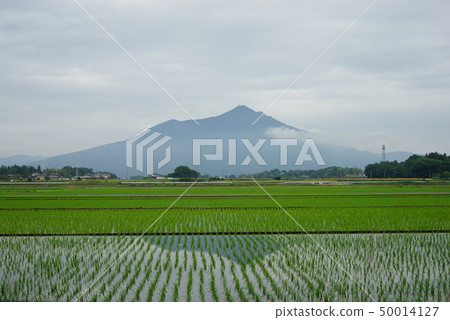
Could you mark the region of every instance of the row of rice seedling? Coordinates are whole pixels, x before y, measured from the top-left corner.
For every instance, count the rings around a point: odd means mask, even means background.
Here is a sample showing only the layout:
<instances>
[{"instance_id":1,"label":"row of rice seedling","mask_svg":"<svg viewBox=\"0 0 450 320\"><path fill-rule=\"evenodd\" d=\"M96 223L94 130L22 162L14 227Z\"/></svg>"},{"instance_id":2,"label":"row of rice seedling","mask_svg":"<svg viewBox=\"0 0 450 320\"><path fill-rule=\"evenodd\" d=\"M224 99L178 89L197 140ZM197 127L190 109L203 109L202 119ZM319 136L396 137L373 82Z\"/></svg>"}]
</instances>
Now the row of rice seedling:
<instances>
[{"instance_id":1,"label":"row of rice seedling","mask_svg":"<svg viewBox=\"0 0 450 320\"><path fill-rule=\"evenodd\" d=\"M140 233L158 217L162 212L155 210L125 210L121 211L101 210L96 211L80 210L46 211L22 210L24 211L0 211L0 234L17 234L103 233ZM391 207L389 208L337 208L331 209L305 208L289 209L289 213L308 231L385 230L450 230L450 224L448 207L403 208ZM167 212L162 220L153 226L148 232L219 232L298 231L298 228L284 212L278 208L266 209L246 208L242 209L208 209L202 210L172 209Z\"/></svg>"},{"instance_id":2,"label":"row of rice seedling","mask_svg":"<svg viewBox=\"0 0 450 320\"><path fill-rule=\"evenodd\" d=\"M447 301L449 289L449 260L448 246L450 234L399 234L395 235L328 235L312 236L314 240L305 235L205 236L173 236L127 237L66 237L0 238L0 251L2 255L0 262L0 301L128 301L371 301L371 297L378 301ZM320 250L315 242L319 242L351 275L357 281L352 281L346 272L342 271L331 258ZM116 259L128 248L127 252L120 260Z\"/></svg>"},{"instance_id":3,"label":"row of rice seedling","mask_svg":"<svg viewBox=\"0 0 450 320\"><path fill-rule=\"evenodd\" d=\"M170 183L160 184L134 184L104 183L98 184L72 183L68 185L54 185L48 184L36 185L24 184L15 185L4 185L0 184L0 195L59 195L64 196L89 195L124 195L173 194L177 195L182 193L185 189L187 185ZM354 193L378 194L383 193L421 193L450 192L450 187L444 184L412 183L407 184L399 183L361 184L327 185L326 183L321 185L297 184L269 181L261 181L267 191L271 194L278 194L301 193L305 194L326 193L330 194L337 193L343 194ZM251 181L243 183L239 182L234 182L228 185L202 184L198 182L193 189L189 191L189 194L237 194L241 193L250 194L261 193L261 189Z\"/></svg>"},{"instance_id":4,"label":"row of rice seedling","mask_svg":"<svg viewBox=\"0 0 450 320\"><path fill-rule=\"evenodd\" d=\"M100 195L71 197L45 196L24 197L20 195L0 197L0 208L5 209L74 209L78 208L94 210L104 208L116 209L143 208L167 208L175 199L176 195L154 195L125 196L115 195ZM422 194L406 193L386 195L334 194L301 194L294 194L274 195L279 203L284 206L319 207L353 207L382 206L406 206L410 207L417 206L450 206L450 198L447 193ZM187 194L175 205L179 207L195 208L210 207L272 207L276 205L263 193L246 195L237 193L233 195L216 195L212 194L204 195Z\"/></svg>"}]
</instances>

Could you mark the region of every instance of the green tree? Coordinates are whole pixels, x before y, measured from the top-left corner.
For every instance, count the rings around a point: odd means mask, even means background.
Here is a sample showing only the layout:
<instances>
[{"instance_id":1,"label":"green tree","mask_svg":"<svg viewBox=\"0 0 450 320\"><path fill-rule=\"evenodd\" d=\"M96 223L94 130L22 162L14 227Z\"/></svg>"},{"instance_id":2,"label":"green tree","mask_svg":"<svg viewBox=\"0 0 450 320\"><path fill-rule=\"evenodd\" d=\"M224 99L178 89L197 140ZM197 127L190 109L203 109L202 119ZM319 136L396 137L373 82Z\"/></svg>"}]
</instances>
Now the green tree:
<instances>
[{"instance_id":1,"label":"green tree","mask_svg":"<svg viewBox=\"0 0 450 320\"><path fill-rule=\"evenodd\" d=\"M199 175L200 174L196 171L186 166L179 166L177 167L176 167L173 173L169 174L170 177L179 178L197 178Z\"/></svg>"},{"instance_id":2,"label":"green tree","mask_svg":"<svg viewBox=\"0 0 450 320\"><path fill-rule=\"evenodd\" d=\"M376 163L367 165L365 171L366 176L374 178L430 178L436 176L443 177L446 171L449 171L450 167L450 158L445 153L441 154L434 152L423 156L417 155L413 155L403 162L398 163L397 161Z\"/></svg>"}]
</instances>

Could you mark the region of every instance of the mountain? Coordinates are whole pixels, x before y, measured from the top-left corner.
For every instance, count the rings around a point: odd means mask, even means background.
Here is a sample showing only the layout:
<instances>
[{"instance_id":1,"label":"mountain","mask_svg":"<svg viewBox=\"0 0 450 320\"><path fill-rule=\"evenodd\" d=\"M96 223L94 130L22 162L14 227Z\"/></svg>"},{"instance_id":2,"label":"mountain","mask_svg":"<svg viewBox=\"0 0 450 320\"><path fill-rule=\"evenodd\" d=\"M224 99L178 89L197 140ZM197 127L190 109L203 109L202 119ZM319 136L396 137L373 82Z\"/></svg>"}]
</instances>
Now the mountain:
<instances>
[{"instance_id":1,"label":"mountain","mask_svg":"<svg viewBox=\"0 0 450 320\"><path fill-rule=\"evenodd\" d=\"M311 161L305 160L301 166L295 164L305 140L314 137L306 131L295 128L245 106L238 106L231 110L218 116L197 120L198 124L191 120L182 121L170 120L149 128L146 134L142 133L142 137L136 137L131 149L133 169L126 166L126 140L81 151L29 162L33 165L58 168L67 165L89 167L95 170L112 172L123 178L143 174L135 169L137 165L137 158L142 159L142 169L146 170L147 156L146 150L152 146L156 149L153 154L154 161L150 161L156 169L152 171L162 174L170 173L179 165L186 165L204 174L216 175L249 173L277 168L286 169L314 169L324 167L318 165L317 158L312 149L305 150L312 156ZM346 147L322 143L318 140L315 144L326 166L363 167L368 164L380 161L382 155ZM284 147L287 154L287 165L281 165L280 161L283 147L279 146L281 140L269 140L271 139L290 139L288 144L298 144ZM387 153L387 159L401 161L406 159L412 154L404 152ZM202 140L197 152L193 152L195 139L216 139L214 140ZM201 165L195 164L194 155L198 155L197 160ZM170 154L170 161L162 161ZM223 152L216 155L217 147ZM164 165L157 170L158 162ZM251 124L260 116L262 117L253 125ZM139 156L139 150L144 150L143 154ZM260 158L258 164L255 156ZM253 149L254 155L248 150ZM156 148L159 142L161 146Z\"/></svg>"},{"instance_id":2,"label":"mountain","mask_svg":"<svg viewBox=\"0 0 450 320\"><path fill-rule=\"evenodd\" d=\"M16 155L17 156L13 156L4 158L0 158L0 165L8 166L17 165L21 166L24 165L28 165L31 163L45 159L45 157L36 156Z\"/></svg>"},{"instance_id":3,"label":"mountain","mask_svg":"<svg viewBox=\"0 0 450 320\"><path fill-rule=\"evenodd\" d=\"M85 167L94 169L94 171L105 171L119 174L118 176L126 177L125 160L125 142L121 141L92 148L76 152L55 156L31 163L34 166L41 165L42 168L61 168L67 165L74 167Z\"/></svg>"}]
</instances>

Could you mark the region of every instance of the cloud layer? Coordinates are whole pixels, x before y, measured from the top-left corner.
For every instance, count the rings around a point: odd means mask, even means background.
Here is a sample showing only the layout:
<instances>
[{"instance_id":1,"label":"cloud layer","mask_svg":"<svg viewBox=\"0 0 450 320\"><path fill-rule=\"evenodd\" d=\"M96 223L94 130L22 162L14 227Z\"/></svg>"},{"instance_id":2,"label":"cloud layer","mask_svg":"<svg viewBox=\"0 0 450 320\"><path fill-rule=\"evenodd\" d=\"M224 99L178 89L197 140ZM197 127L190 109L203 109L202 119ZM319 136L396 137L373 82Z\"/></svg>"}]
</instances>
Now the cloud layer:
<instances>
[{"instance_id":1,"label":"cloud layer","mask_svg":"<svg viewBox=\"0 0 450 320\"><path fill-rule=\"evenodd\" d=\"M195 117L202 118L223 113L237 105L244 104L256 110L263 110L304 71L307 66L346 29L351 22L370 5L371 1L173 1L133 1L79 0L81 4ZM173 118L181 120L188 118L89 18L73 1L3 1L0 12L0 157L17 154L54 155L125 139L141 129ZM450 6L447 0L429 2L400 0L378 2L284 97L269 110L269 115L287 124L313 133L320 139L359 149L378 151L383 143L390 151L408 151L422 153L431 151L450 152L449 132L450 106L450 24L447 18Z\"/></svg>"}]
</instances>

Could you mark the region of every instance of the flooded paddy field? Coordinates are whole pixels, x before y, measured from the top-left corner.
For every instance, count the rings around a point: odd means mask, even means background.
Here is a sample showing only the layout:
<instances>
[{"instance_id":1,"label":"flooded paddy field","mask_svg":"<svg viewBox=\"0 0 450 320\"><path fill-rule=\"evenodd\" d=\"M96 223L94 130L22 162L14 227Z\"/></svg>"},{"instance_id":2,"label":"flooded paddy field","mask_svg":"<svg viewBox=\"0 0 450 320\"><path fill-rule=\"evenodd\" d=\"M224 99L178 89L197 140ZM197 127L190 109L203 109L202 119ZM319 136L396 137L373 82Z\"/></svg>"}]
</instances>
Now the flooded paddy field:
<instances>
[{"instance_id":1,"label":"flooded paddy field","mask_svg":"<svg viewBox=\"0 0 450 320\"><path fill-rule=\"evenodd\" d=\"M0 262L0 301L283 301L391 301L449 301L449 234L379 234L375 235L291 235L186 236L102 237L36 237L20 238L6 237L0 239L0 248L2 255ZM129 247L124 257L119 256ZM327 250L327 255L318 245Z\"/></svg>"},{"instance_id":2,"label":"flooded paddy field","mask_svg":"<svg viewBox=\"0 0 450 320\"><path fill-rule=\"evenodd\" d=\"M251 181L223 185L199 184L187 189L179 184L129 185L118 183L74 183L66 185L0 185L0 301L449 301L450 185L405 182L309 185L268 181L261 183L273 199Z\"/></svg>"}]
</instances>

